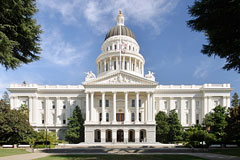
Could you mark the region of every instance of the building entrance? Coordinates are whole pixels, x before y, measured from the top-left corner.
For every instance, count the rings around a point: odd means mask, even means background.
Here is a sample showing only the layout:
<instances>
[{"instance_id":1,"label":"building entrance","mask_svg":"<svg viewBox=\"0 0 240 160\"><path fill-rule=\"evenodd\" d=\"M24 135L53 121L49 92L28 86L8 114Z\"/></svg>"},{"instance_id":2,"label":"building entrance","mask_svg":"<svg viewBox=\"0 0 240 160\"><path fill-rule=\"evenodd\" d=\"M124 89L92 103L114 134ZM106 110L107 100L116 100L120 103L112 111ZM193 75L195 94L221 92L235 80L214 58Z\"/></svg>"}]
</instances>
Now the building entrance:
<instances>
[{"instance_id":1,"label":"building entrance","mask_svg":"<svg viewBox=\"0 0 240 160\"><path fill-rule=\"evenodd\" d=\"M123 130L117 130L117 142L124 142L124 134Z\"/></svg>"}]
</instances>

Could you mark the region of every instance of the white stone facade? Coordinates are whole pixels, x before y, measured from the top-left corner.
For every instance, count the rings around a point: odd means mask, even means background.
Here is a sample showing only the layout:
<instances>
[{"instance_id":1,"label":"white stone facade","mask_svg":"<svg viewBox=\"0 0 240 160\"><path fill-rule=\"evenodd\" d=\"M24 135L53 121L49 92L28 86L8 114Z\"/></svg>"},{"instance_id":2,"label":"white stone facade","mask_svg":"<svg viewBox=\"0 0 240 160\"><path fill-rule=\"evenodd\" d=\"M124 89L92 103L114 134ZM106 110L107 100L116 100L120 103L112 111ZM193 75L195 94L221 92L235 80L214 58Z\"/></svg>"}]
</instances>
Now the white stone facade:
<instances>
[{"instance_id":1,"label":"white stone facade","mask_svg":"<svg viewBox=\"0 0 240 160\"><path fill-rule=\"evenodd\" d=\"M57 132L59 138L63 140L67 127L68 119L72 114L75 107L79 106L85 118L85 143L156 143L156 127L155 116L159 111L163 111L168 114L170 110L176 109L181 124L186 128L197 123L201 124L205 115L213 109L216 105L220 105L230 107L230 95L231 89L230 84L215 84L193 85L158 85L152 72L148 72L148 74L144 75L144 67L145 61L143 56L139 52L140 48L134 37L128 36L126 31L124 35L115 34L107 38L104 42L101 48L102 52L98 57L96 61L97 67L97 77L93 72L88 72L83 85L48 85L26 84L12 84L8 89L11 93L10 103L12 108L17 108L24 104L28 105L30 111L29 116L29 120L32 126L37 130L48 130ZM124 27L124 18L120 12L117 19L117 27Z\"/></svg>"}]
</instances>

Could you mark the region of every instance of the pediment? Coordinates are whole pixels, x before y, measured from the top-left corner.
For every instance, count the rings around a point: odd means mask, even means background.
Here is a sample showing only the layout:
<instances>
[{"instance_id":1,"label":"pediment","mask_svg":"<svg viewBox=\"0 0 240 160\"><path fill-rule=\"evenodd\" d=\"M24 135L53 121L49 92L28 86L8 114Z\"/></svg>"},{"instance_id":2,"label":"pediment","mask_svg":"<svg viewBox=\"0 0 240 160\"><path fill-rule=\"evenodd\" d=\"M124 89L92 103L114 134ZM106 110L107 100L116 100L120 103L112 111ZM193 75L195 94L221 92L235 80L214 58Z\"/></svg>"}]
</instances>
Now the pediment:
<instances>
[{"instance_id":1,"label":"pediment","mask_svg":"<svg viewBox=\"0 0 240 160\"><path fill-rule=\"evenodd\" d=\"M108 75L101 77L97 77L96 79L89 81L83 83L83 85L156 85L158 84L154 81L149 80L143 77L138 76L128 73L121 71L110 75Z\"/></svg>"}]
</instances>

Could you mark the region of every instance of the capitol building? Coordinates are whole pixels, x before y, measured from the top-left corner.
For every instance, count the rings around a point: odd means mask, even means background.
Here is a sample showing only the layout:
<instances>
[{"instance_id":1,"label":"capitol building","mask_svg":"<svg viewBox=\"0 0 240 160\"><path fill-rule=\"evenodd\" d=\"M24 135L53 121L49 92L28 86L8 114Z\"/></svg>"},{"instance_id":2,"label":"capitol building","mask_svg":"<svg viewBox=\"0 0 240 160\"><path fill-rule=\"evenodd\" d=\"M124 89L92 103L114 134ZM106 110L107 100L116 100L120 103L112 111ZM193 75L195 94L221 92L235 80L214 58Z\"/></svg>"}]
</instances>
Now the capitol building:
<instances>
[{"instance_id":1,"label":"capitol building","mask_svg":"<svg viewBox=\"0 0 240 160\"><path fill-rule=\"evenodd\" d=\"M85 119L85 143L91 144L98 143L112 143L116 144L121 143L144 143L149 144L156 143L156 127L155 116L160 110L168 114L171 110L175 109L178 115L179 120L185 129L196 124L201 124L206 114L212 111L215 106L220 105L230 107L230 93L232 89L229 84L214 84L192 85L164 85L158 84L155 79L154 73L150 71L144 72L145 59L140 52L140 47L138 44L133 32L129 28L124 25L124 17L120 11L117 17L117 25L112 28L107 34L101 48L101 54L97 57L96 62L97 71L96 76L91 70L87 73L85 80L81 85L48 85L26 84L11 84L8 89L10 93L10 104L12 109L16 109L25 103L29 108L29 121L36 131L40 131L46 129L57 133L59 139L64 139L67 130L68 118L72 116L73 111L76 106L79 106Z\"/></svg>"}]
</instances>

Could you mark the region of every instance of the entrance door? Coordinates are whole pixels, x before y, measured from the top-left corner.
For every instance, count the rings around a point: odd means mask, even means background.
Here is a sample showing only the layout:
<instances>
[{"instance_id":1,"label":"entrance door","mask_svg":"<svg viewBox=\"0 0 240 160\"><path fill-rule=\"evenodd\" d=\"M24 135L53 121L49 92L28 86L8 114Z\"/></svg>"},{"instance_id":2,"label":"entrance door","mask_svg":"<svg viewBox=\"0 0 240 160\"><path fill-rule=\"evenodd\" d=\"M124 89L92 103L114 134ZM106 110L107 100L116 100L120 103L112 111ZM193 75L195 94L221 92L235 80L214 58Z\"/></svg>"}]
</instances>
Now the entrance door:
<instances>
[{"instance_id":1,"label":"entrance door","mask_svg":"<svg viewBox=\"0 0 240 160\"><path fill-rule=\"evenodd\" d=\"M124 140L124 134L123 130L117 130L117 142L123 142Z\"/></svg>"}]
</instances>

